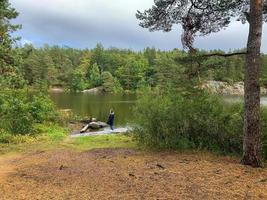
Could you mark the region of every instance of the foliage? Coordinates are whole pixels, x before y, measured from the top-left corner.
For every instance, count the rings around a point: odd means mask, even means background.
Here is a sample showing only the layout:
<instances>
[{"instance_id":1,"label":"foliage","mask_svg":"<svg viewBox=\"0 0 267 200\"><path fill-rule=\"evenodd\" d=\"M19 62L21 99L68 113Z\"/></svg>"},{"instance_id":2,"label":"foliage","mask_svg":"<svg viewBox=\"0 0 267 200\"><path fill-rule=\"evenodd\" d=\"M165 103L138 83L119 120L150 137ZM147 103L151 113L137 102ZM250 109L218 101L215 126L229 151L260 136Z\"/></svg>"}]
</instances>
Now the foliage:
<instances>
[{"instance_id":1,"label":"foliage","mask_svg":"<svg viewBox=\"0 0 267 200\"><path fill-rule=\"evenodd\" d=\"M82 91L82 90L86 89L86 84L83 72L79 69L76 69L71 75L70 81L71 79L70 86L70 90L75 91Z\"/></svg>"},{"instance_id":2,"label":"foliage","mask_svg":"<svg viewBox=\"0 0 267 200\"><path fill-rule=\"evenodd\" d=\"M33 121L34 120L32 116L29 112L29 104L27 98L27 97L24 92L12 91L8 91L6 92L2 92L0 95L0 105L1 115L0 117L2 122L0 126L5 130L8 132L16 134L25 134L29 133L32 129Z\"/></svg>"},{"instance_id":3,"label":"foliage","mask_svg":"<svg viewBox=\"0 0 267 200\"><path fill-rule=\"evenodd\" d=\"M198 81L214 80L231 82L243 81L244 77L244 65L245 61L244 56L236 56L228 58L212 57L203 59L196 61L186 52L175 49L171 51L161 51L154 48L146 48L142 51L137 52L127 49L110 48L106 49L99 42L94 49L87 49L81 50L68 47L50 46L46 44L42 47L36 48L32 45L26 44L22 47L14 47L15 43L15 39L11 37L11 33L17 30L20 26L11 24L10 21L17 17L18 13L11 7L7 0L4 0L1 4L2 13L0 17L1 24L0 29L3 34L0 36L2 41L0 45L0 84L1 88L22 88L27 85L37 88L47 88L51 86L59 86L67 88L73 91L79 91L103 85L101 75L104 71L110 73L113 77L118 93L121 89L134 91L147 87L163 87L171 85L177 87L186 82L197 85ZM144 17L142 22L153 29L153 24L155 29L163 29L167 27L171 27L171 24L164 26L159 26L161 21L155 21L151 24L147 24L151 19L145 18L145 13L148 15L154 12L164 11L169 2L157 1L156 7L142 14L137 14ZM263 57L261 79L261 84L266 86L266 55L262 55ZM199 51L200 54L216 53L224 51ZM176 8L172 11L175 13L187 5L183 4L180 8ZM178 21L164 21L167 23L178 23L180 19L175 19ZM223 18L218 21L211 21L216 24L227 19ZM166 16L159 20L163 20L171 14L166 11ZM227 10L220 10L219 12L227 14ZM219 6L228 7L228 3ZM191 61L183 63L182 59ZM174 1L175 6L180 2ZM205 17L202 12L200 8L201 16ZM209 2L204 0L203 5ZM189 23L183 21L180 23ZM160 10L152 10L156 8ZM219 24L223 26L226 24Z\"/></svg>"},{"instance_id":4,"label":"foliage","mask_svg":"<svg viewBox=\"0 0 267 200\"><path fill-rule=\"evenodd\" d=\"M140 82L144 76L147 69L148 69L148 65L147 61L142 58L138 58L130 57L127 61L125 65L118 68L118 69L116 72L116 74L121 81L122 86L126 89L129 90L133 89L137 89L138 84L139 80Z\"/></svg>"},{"instance_id":5,"label":"foliage","mask_svg":"<svg viewBox=\"0 0 267 200\"><path fill-rule=\"evenodd\" d=\"M202 91L195 91L192 93L179 93L172 91L163 94L159 92L153 94L149 92L140 99L137 104L135 110L135 123L138 124L135 128L136 137L140 143L150 147L159 148L186 149L206 149L218 152L229 153L233 153L242 154L243 120L243 107L239 104L225 106L225 105L220 98ZM267 134L266 119L267 115L266 110L263 110L262 117L262 131L265 143ZM264 145L264 150L266 153L266 143Z\"/></svg>"},{"instance_id":6,"label":"foliage","mask_svg":"<svg viewBox=\"0 0 267 200\"><path fill-rule=\"evenodd\" d=\"M214 1L204 0L189 1L169 0L159 0L154 2L152 8L148 9L143 12L137 11L136 16L140 21L140 26L146 28L147 28L151 31L155 31L162 30L166 32L171 31L174 24L181 24L183 29L182 40L183 46L192 50L192 48L195 36L199 35L203 36L208 35L213 32L217 32L228 26L231 22L231 18L234 17L240 21L245 22L249 20L250 2L246 0ZM267 22L267 16L266 11L262 13L264 18ZM266 1L264 1L266 9Z\"/></svg>"},{"instance_id":7,"label":"foliage","mask_svg":"<svg viewBox=\"0 0 267 200\"><path fill-rule=\"evenodd\" d=\"M52 123L44 123L42 124L35 124L34 128L39 134L38 133L40 141L41 140L45 140L51 142L59 142L66 138L68 132L67 129L60 126L56 124Z\"/></svg>"},{"instance_id":8,"label":"foliage","mask_svg":"<svg viewBox=\"0 0 267 200\"><path fill-rule=\"evenodd\" d=\"M20 28L20 25L14 25L10 22L18 16L18 12L13 8L11 6L8 0L2 0L0 3L0 59L0 88L21 88L26 84L22 77L20 65L20 61L19 52L15 49L12 48L17 38L12 38L11 35L13 32Z\"/></svg>"},{"instance_id":9,"label":"foliage","mask_svg":"<svg viewBox=\"0 0 267 200\"><path fill-rule=\"evenodd\" d=\"M15 76L8 76L7 82L13 83L14 88L21 87L26 84L35 87L39 87L41 85L66 87L73 91L79 91L103 85L101 76L103 72L109 72L115 80L119 82L123 90L129 90L134 91L144 87L165 87L165 85L172 85L176 87L189 81L194 82L195 86L199 82L210 80L225 81L230 83L244 80L244 68L245 58L241 55L226 58L218 57L207 57L197 60L187 53L176 49L169 51L163 51L147 48L140 52L135 52L130 50L118 49L112 48L108 49L97 47L91 50L79 50L66 47L50 46L46 45L37 49L30 45L26 45L22 48L17 50L17 54L22 56L21 67L22 74L13 73ZM266 85L267 70L266 55L262 55L263 60L262 65L261 81L262 85ZM221 51L199 51L199 55L214 53L225 53Z\"/></svg>"},{"instance_id":10,"label":"foliage","mask_svg":"<svg viewBox=\"0 0 267 200\"><path fill-rule=\"evenodd\" d=\"M92 87L96 87L101 85L101 80L99 68L97 64L95 62L92 66L91 70L89 72L89 82Z\"/></svg>"},{"instance_id":11,"label":"foliage","mask_svg":"<svg viewBox=\"0 0 267 200\"><path fill-rule=\"evenodd\" d=\"M67 129L63 128L56 124L52 123L46 123L44 124L35 124L34 126L34 130L39 133L34 135L27 134L29 135L14 135L9 133L1 134L3 133L1 129L0 130L0 154L12 152L25 152L34 151L45 150L56 147L57 149L59 145L65 146L66 144L63 142L66 137L68 132Z\"/></svg>"},{"instance_id":12,"label":"foliage","mask_svg":"<svg viewBox=\"0 0 267 200\"><path fill-rule=\"evenodd\" d=\"M58 114L55 111L56 109L54 104L50 98L46 95L42 93L32 96L29 108L29 112L33 118L35 123L43 123L46 121L54 121L58 118Z\"/></svg>"},{"instance_id":13,"label":"foliage","mask_svg":"<svg viewBox=\"0 0 267 200\"><path fill-rule=\"evenodd\" d=\"M227 27L232 22L231 18L235 18L249 23L249 35L247 43L247 49L244 53L246 54L246 64L244 81L246 86L244 98L245 97L244 134L244 152L242 162L247 165L258 167L261 165L260 145L260 139L259 135L260 125L259 121L260 113L260 92L259 81L260 55L262 32L262 24L267 21L266 4L266 0L253 1L243 0L216 1L200 0L190 1L168 0L156 0L151 8L143 12L138 11L136 17L141 20L140 26L147 28L152 31L158 30L169 31L171 30L174 24L182 24L183 32L181 39L184 48L188 48L190 53L194 55L197 51L193 46L194 40L197 35L205 36L215 32L217 32ZM198 63L199 68L202 66Z\"/></svg>"},{"instance_id":14,"label":"foliage","mask_svg":"<svg viewBox=\"0 0 267 200\"><path fill-rule=\"evenodd\" d=\"M50 121L55 119L57 115L54 110L54 106L50 99L44 95L40 94L32 95L23 90L24 91L12 90L1 91L0 98L0 117L1 123L0 128L9 133L14 134L28 134L34 132L33 127L34 123L41 123L45 121Z\"/></svg>"},{"instance_id":15,"label":"foliage","mask_svg":"<svg viewBox=\"0 0 267 200\"><path fill-rule=\"evenodd\" d=\"M118 93L122 92L122 90L121 86L119 82L116 78L114 78L110 72L106 72L106 71L102 73L102 75L103 89L105 92Z\"/></svg>"}]
</instances>

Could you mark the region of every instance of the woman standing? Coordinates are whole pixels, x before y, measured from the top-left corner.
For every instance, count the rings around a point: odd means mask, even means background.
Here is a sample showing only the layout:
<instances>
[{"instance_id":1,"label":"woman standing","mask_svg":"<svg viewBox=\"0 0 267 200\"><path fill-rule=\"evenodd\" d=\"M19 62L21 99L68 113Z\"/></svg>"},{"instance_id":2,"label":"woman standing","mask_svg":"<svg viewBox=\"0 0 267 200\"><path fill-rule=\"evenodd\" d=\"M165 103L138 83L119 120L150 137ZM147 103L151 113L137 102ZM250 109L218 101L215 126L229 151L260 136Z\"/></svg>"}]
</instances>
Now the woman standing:
<instances>
[{"instance_id":1,"label":"woman standing","mask_svg":"<svg viewBox=\"0 0 267 200\"><path fill-rule=\"evenodd\" d=\"M115 118L113 109L111 109L110 112L108 119L107 124L110 125L111 130L114 130L114 126L113 128L114 122L114 116Z\"/></svg>"}]
</instances>

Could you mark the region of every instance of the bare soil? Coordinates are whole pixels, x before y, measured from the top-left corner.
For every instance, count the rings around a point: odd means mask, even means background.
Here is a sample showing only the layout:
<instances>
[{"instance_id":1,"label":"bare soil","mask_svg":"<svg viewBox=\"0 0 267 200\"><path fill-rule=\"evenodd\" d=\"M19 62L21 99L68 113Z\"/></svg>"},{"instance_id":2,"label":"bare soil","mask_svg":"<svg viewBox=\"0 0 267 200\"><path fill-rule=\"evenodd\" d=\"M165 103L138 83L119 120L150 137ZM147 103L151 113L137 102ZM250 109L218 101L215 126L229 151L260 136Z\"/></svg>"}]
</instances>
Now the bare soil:
<instances>
[{"instance_id":1,"label":"bare soil","mask_svg":"<svg viewBox=\"0 0 267 200\"><path fill-rule=\"evenodd\" d=\"M192 199L267 199L267 169L256 169L239 164L238 159L225 157L219 157L203 153L148 152L125 149L100 149L84 152L77 152L69 150L65 150L41 151L29 154L25 154L19 157L0 158L0 199L7 200L12 199L65 199L95 199L99 200L106 199L120 199L124 200L131 199L179 199L183 200Z\"/></svg>"}]
</instances>

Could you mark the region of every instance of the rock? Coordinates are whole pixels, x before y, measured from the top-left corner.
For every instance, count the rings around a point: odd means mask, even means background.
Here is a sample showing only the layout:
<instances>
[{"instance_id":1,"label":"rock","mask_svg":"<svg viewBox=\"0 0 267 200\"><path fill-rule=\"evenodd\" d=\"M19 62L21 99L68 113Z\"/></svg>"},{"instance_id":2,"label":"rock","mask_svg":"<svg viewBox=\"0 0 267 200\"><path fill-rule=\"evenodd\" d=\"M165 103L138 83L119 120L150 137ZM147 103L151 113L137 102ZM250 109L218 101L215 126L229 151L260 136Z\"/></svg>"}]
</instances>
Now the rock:
<instances>
[{"instance_id":1,"label":"rock","mask_svg":"<svg viewBox=\"0 0 267 200\"><path fill-rule=\"evenodd\" d=\"M94 121L89 123L80 130L80 133L84 133L85 132L89 129L95 129L93 130L98 129L99 129L107 127L108 125L107 123L99 121L95 122Z\"/></svg>"},{"instance_id":2,"label":"rock","mask_svg":"<svg viewBox=\"0 0 267 200\"><path fill-rule=\"evenodd\" d=\"M103 87L97 87L93 88L81 91L84 93L96 93L103 92Z\"/></svg>"},{"instance_id":3,"label":"rock","mask_svg":"<svg viewBox=\"0 0 267 200\"><path fill-rule=\"evenodd\" d=\"M244 83L242 82L237 82L233 84L230 84L226 82L218 81L208 81L200 86L199 86L200 88L208 90L211 93L216 93L226 95L244 95ZM267 89L265 88L261 88L261 94L267 94Z\"/></svg>"},{"instance_id":4,"label":"rock","mask_svg":"<svg viewBox=\"0 0 267 200\"><path fill-rule=\"evenodd\" d=\"M97 129L101 128L99 124L96 122L91 122L87 125L89 125L89 128L96 129Z\"/></svg>"},{"instance_id":5,"label":"rock","mask_svg":"<svg viewBox=\"0 0 267 200\"><path fill-rule=\"evenodd\" d=\"M99 122L91 122L87 125L89 125L89 128L96 129L98 129L103 128L108 126L106 123L98 121Z\"/></svg>"},{"instance_id":6,"label":"rock","mask_svg":"<svg viewBox=\"0 0 267 200\"><path fill-rule=\"evenodd\" d=\"M64 92L64 88L60 87L52 87L48 90L51 92L60 93Z\"/></svg>"},{"instance_id":7,"label":"rock","mask_svg":"<svg viewBox=\"0 0 267 200\"><path fill-rule=\"evenodd\" d=\"M101 128L108 127L108 124L104 122L98 121L97 123L99 124Z\"/></svg>"}]
</instances>

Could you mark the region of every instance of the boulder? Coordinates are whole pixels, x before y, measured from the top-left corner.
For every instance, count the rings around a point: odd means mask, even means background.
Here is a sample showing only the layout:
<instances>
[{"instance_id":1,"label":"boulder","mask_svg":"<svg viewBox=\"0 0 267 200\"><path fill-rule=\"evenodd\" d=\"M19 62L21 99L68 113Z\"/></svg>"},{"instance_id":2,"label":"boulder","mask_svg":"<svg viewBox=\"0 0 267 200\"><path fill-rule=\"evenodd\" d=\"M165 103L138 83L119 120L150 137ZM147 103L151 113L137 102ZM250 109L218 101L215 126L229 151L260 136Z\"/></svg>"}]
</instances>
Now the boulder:
<instances>
[{"instance_id":1,"label":"boulder","mask_svg":"<svg viewBox=\"0 0 267 200\"><path fill-rule=\"evenodd\" d=\"M103 92L103 88L101 85L100 87L90 88L92 89L83 90L82 93L98 93Z\"/></svg>"},{"instance_id":2,"label":"boulder","mask_svg":"<svg viewBox=\"0 0 267 200\"><path fill-rule=\"evenodd\" d=\"M216 81L207 81L207 82L201 85L200 84L200 88L208 90L211 93L216 93L226 95L244 95L244 83L242 82L237 82L232 84L226 83L228 82ZM261 88L261 94L267 94L267 89L265 88Z\"/></svg>"},{"instance_id":3,"label":"boulder","mask_svg":"<svg viewBox=\"0 0 267 200\"><path fill-rule=\"evenodd\" d=\"M108 124L104 122L99 121L95 122L93 122L95 121L91 122L84 126L80 131L80 133L84 133L85 132L89 129L94 129L94 130L103 128L108 126Z\"/></svg>"}]
</instances>

